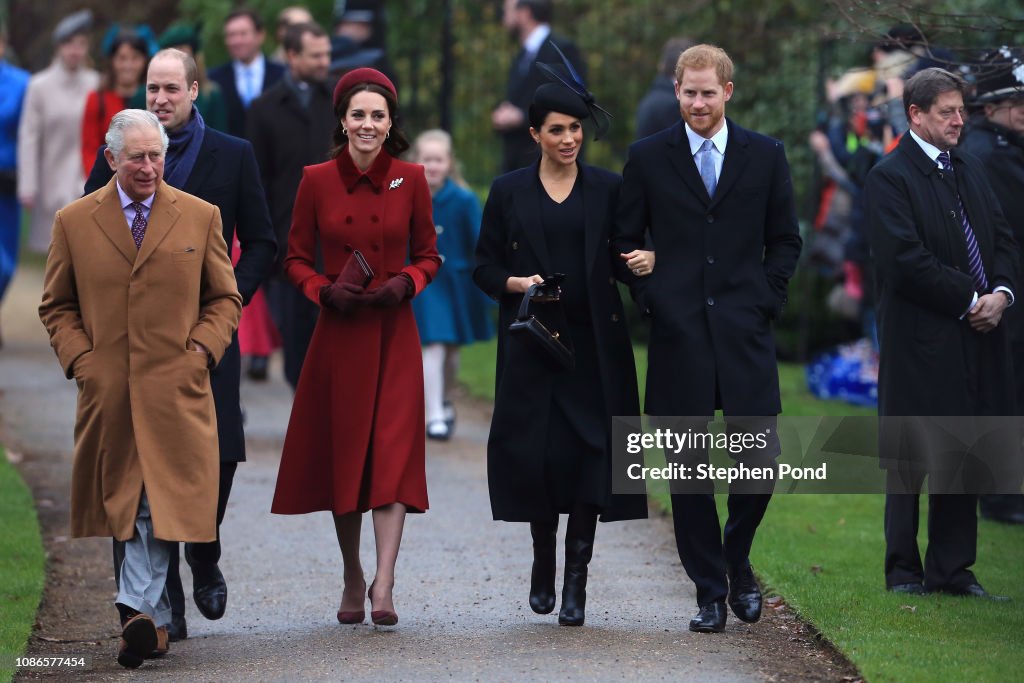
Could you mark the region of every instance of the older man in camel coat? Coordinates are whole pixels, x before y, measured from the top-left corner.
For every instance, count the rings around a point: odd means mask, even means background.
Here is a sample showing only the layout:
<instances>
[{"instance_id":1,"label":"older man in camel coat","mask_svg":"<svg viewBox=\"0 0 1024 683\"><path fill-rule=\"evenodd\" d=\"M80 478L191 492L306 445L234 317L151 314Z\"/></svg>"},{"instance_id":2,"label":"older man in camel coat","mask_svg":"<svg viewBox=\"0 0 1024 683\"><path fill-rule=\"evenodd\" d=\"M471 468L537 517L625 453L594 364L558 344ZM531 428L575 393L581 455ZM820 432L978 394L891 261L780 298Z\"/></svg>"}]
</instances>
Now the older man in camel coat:
<instances>
[{"instance_id":1,"label":"older man in camel coat","mask_svg":"<svg viewBox=\"0 0 1024 683\"><path fill-rule=\"evenodd\" d=\"M71 524L73 536L111 536L127 543L116 604L124 624L118 662L136 668L146 658L166 652L170 610L165 587L170 541L208 542L215 539L219 460L216 423L209 373L225 351L240 317L241 302L223 238L219 209L162 182L167 137L155 114L127 109L114 117L107 135L107 159L116 174L106 186L57 212L49 249L40 315L66 376L76 380L79 390L71 498Z\"/></svg>"}]
</instances>

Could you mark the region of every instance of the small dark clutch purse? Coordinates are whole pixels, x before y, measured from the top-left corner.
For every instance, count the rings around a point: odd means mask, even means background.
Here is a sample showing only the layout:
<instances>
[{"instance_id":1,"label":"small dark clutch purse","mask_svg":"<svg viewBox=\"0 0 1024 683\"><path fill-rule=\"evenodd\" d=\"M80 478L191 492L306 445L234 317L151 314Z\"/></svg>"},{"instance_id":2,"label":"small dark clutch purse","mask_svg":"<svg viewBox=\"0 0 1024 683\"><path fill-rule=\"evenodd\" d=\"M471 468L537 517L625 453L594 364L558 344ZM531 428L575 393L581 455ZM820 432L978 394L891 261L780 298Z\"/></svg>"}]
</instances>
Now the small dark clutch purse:
<instances>
[{"instance_id":1,"label":"small dark clutch purse","mask_svg":"<svg viewBox=\"0 0 1024 683\"><path fill-rule=\"evenodd\" d=\"M567 335L557 329L548 328L531 310L535 304L559 306L561 291L559 284L563 277L556 275L546 278L543 283L531 285L522 300L516 317L509 327L509 334L530 348L556 368L572 370L575 365L574 351Z\"/></svg>"},{"instance_id":2,"label":"small dark clutch purse","mask_svg":"<svg viewBox=\"0 0 1024 683\"><path fill-rule=\"evenodd\" d=\"M347 283L365 287L369 285L374 276L374 272L360 251L356 248L353 252L340 273L335 280L336 283Z\"/></svg>"}]
</instances>

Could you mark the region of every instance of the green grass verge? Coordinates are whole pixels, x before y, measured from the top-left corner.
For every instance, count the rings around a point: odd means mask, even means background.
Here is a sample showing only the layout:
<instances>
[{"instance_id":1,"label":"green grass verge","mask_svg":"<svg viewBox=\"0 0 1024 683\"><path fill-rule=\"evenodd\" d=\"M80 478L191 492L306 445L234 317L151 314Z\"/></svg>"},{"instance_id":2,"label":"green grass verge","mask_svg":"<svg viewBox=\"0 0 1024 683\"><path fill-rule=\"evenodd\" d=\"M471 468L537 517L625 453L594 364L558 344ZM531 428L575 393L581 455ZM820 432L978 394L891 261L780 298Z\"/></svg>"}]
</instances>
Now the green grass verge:
<instances>
[{"instance_id":1,"label":"green grass verge","mask_svg":"<svg viewBox=\"0 0 1024 683\"><path fill-rule=\"evenodd\" d=\"M11 658L23 653L34 622L45 579L45 560L37 518L31 493L17 472L8 461L4 449L0 445L0 656L0 681L10 681L14 673Z\"/></svg>"},{"instance_id":2,"label":"green grass verge","mask_svg":"<svg viewBox=\"0 0 1024 683\"><path fill-rule=\"evenodd\" d=\"M884 495L776 495L760 528L752 553L752 562L768 590L781 596L856 665L867 681L1017 680L1024 641L1024 596L1018 588L1024 572L1024 530L982 521L979 528L978 558L975 569L982 584L992 592L1012 595L1014 602L998 603L942 596L910 597L885 593L883 573L884 540L882 530ZM807 391L803 365L781 364L779 369L784 415L871 415L874 411L837 402L818 400ZM493 400L494 342L464 348L460 378L475 396ZM646 348L635 349L642 397L646 372ZM668 511L671 507L665 487L650 493L656 504ZM921 549L926 548L925 524L927 503L922 499ZM724 500L718 510L725 512Z\"/></svg>"}]
</instances>

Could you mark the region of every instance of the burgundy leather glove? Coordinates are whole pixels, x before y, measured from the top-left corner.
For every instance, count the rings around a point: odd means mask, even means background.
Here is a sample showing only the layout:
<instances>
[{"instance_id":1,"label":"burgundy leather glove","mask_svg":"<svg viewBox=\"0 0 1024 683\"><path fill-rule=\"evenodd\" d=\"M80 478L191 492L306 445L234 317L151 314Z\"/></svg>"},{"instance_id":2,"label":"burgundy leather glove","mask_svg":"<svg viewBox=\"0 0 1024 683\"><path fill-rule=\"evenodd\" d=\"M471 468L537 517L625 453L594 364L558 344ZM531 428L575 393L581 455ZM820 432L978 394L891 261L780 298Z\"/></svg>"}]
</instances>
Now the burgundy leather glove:
<instances>
[{"instance_id":1,"label":"burgundy leather glove","mask_svg":"<svg viewBox=\"0 0 1024 683\"><path fill-rule=\"evenodd\" d=\"M380 308L387 308L394 307L411 297L414 291L414 285L410 276L404 272L390 278L381 286L367 291L366 296L367 303L372 306Z\"/></svg>"},{"instance_id":2,"label":"burgundy leather glove","mask_svg":"<svg viewBox=\"0 0 1024 683\"><path fill-rule=\"evenodd\" d=\"M350 314L366 302L365 288L349 283L333 283L320 288L319 295L321 305L332 309L343 315Z\"/></svg>"}]
</instances>

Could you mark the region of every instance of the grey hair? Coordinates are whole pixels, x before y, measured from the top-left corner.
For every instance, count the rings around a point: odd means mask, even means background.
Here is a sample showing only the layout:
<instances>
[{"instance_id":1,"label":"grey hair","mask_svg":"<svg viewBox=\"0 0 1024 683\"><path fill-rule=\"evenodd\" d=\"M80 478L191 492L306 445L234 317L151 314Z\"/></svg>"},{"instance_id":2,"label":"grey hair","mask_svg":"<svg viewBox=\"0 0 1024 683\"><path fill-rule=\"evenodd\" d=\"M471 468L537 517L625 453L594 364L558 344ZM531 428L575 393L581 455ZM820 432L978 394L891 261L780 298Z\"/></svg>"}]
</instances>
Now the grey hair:
<instances>
[{"instance_id":1,"label":"grey hair","mask_svg":"<svg viewBox=\"0 0 1024 683\"><path fill-rule=\"evenodd\" d=\"M124 149L124 134L127 129L149 125L159 131L162 145L162 151L165 155L168 148L169 140L166 132L156 115L149 111L138 109L124 109L113 116L104 141L116 160Z\"/></svg>"}]
</instances>

